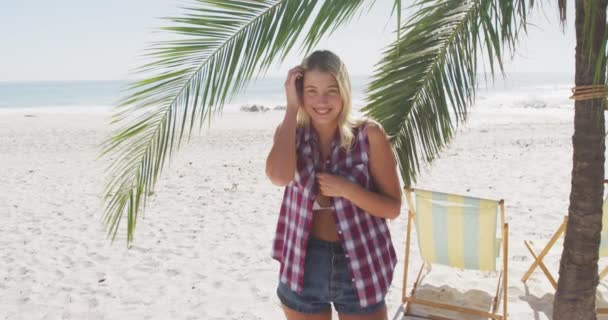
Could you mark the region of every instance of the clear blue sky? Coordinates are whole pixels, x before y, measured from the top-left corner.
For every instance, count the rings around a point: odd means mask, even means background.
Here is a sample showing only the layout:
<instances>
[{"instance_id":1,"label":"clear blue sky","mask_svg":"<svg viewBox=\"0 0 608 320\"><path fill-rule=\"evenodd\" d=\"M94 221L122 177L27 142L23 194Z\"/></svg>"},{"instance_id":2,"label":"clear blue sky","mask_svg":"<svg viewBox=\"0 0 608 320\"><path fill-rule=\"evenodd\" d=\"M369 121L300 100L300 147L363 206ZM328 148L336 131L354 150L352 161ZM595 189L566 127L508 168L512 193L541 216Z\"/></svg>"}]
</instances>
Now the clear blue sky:
<instances>
[{"instance_id":1,"label":"clear blue sky","mask_svg":"<svg viewBox=\"0 0 608 320\"><path fill-rule=\"evenodd\" d=\"M190 2L186 0L112 0L94 1L58 0L54 1L32 0L4 1L0 14L0 81L94 80L112 80L129 78L129 72L143 61L140 57L147 43L160 37L151 32L166 23L157 18L165 16L176 16L180 11L179 6ZM531 27L528 37L523 38L515 60L507 65L507 70L517 72L543 72L574 73L574 30L573 8L569 9L569 19L566 34L561 33L557 20L557 9L545 2L542 14L535 14L532 21L538 26ZM374 9L338 31L331 37L322 42L318 47L333 50L345 60L352 75L371 74L373 66L381 57L381 49L394 39L395 16L389 19L393 0L377 0ZM269 70L268 75L282 75L302 58L296 54L291 54L283 64Z\"/></svg>"}]
</instances>

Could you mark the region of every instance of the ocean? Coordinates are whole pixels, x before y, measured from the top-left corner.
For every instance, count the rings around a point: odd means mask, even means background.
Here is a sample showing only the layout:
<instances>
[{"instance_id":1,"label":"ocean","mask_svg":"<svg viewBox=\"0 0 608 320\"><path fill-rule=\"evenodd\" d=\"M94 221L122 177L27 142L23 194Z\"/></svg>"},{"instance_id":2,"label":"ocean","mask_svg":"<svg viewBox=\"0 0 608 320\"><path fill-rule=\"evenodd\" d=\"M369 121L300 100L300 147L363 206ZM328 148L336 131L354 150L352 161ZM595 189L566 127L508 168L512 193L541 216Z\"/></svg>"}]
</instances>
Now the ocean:
<instances>
[{"instance_id":1,"label":"ocean","mask_svg":"<svg viewBox=\"0 0 608 320\"><path fill-rule=\"evenodd\" d=\"M29 108L58 108L62 109L85 108L112 108L124 95L128 81L60 81L55 82L0 82L0 109ZM574 104L568 99L573 81L573 75L542 73L518 74L511 74L505 79L499 76L493 81L480 77L480 87L477 91L476 108L484 107L493 108L571 108ZM251 82L244 92L227 102L224 108L224 112L239 111L242 105L262 105L269 108L284 105L284 78L274 77L265 77ZM359 108L364 105L364 90L369 80L368 76L352 76L351 80L353 91L353 105L355 109Z\"/></svg>"}]
</instances>

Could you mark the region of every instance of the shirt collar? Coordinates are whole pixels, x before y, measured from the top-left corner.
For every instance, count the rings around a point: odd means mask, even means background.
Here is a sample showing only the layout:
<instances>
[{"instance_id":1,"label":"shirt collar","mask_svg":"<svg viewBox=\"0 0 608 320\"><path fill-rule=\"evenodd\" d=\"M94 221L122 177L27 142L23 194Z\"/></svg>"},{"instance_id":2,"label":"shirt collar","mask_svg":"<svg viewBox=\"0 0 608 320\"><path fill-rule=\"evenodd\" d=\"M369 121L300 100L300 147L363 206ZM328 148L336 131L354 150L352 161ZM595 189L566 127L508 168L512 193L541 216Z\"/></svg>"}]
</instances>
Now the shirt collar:
<instances>
[{"instance_id":1,"label":"shirt collar","mask_svg":"<svg viewBox=\"0 0 608 320\"><path fill-rule=\"evenodd\" d=\"M309 124L303 128L304 130L304 136L303 138L304 142L311 142L317 144L319 143L319 138L318 134L314 128L311 124ZM341 131L337 130L336 131L333 138L331 142L331 149L335 148L338 143L340 136L340 132Z\"/></svg>"}]
</instances>

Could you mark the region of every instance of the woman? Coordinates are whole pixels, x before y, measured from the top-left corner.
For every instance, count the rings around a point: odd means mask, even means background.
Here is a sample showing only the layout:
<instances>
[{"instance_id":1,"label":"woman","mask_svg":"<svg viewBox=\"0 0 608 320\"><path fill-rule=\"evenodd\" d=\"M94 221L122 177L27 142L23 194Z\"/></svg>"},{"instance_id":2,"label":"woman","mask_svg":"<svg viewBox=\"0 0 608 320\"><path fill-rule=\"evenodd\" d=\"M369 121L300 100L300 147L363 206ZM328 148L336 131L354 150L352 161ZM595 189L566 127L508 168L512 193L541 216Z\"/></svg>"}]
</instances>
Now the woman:
<instances>
[{"instance_id":1,"label":"woman","mask_svg":"<svg viewBox=\"0 0 608 320\"><path fill-rule=\"evenodd\" d=\"M387 313L384 299L392 278L397 259L386 223L387 218L394 219L400 214L401 194L395 158L385 133L379 124L366 120L353 120L351 116L351 89L347 71L341 60L330 51L316 51L307 57L301 65L290 70L285 85L287 107L284 118L274 134L274 142L266 162L266 174L274 185L286 186L274 241L272 257L281 263L278 292L287 320L331 319L331 303L342 320L364 320L387 319Z\"/></svg>"}]
</instances>

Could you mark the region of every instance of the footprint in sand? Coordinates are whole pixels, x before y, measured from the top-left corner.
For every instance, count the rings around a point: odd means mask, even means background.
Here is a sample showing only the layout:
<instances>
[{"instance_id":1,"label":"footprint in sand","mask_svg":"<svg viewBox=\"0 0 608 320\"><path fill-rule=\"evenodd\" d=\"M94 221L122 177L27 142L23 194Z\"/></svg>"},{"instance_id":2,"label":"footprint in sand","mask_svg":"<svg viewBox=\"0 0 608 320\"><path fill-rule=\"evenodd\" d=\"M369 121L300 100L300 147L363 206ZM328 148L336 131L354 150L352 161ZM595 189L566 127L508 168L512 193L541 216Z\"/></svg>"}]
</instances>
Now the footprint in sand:
<instances>
[{"instance_id":1,"label":"footprint in sand","mask_svg":"<svg viewBox=\"0 0 608 320\"><path fill-rule=\"evenodd\" d=\"M64 278L65 274L65 273L59 270L55 270L54 272L56 275L57 276L60 278Z\"/></svg>"},{"instance_id":2,"label":"footprint in sand","mask_svg":"<svg viewBox=\"0 0 608 320\"><path fill-rule=\"evenodd\" d=\"M92 261L86 260L82 261L81 260L81 264L86 268L91 268L95 265Z\"/></svg>"},{"instance_id":3,"label":"footprint in sand","mask_svg":"<svg viewBox=\"0 0 608 320\"><path fill-rule=\"evenodd\" d=\"M27 268L22 266L22 267L19 268L19 274L21 275L25 275L31 272L31 270Z\"/></svg>"},{"instance_id":4,"label":"footprint in sand","mask_svg":"<svg viewBox=\"0 0 608 320\"><path fill-rule=\"evenodd\" d=\"M178 245L179 250L182 250L186 252L190 252L194 250L195 248L191 245Z\"/></svg>"},{"instance_id":5,"label":"footprint in sand","mask_svg":"<svg viewBox=\"0 0 608 320\"><path fill-rule=\"evenodd\" d=\"M169 269L164 272L169 276L172 277L179 275L181 273L178 270L174 269Z\"/></svg>"},{"instance_id":6,"label":"footprint in sand","mask_svg":"<svg viewBox=\"0 0 608 320\"><path fill-rule=\"evenodd\" d=\"M128 249L137 252L143 253L147 253L152 249L148 248L145 248L135 245L133 245Z\"/></svg>"},{"instance_id":7,"label":"footprint in sand","mask_svg":"<svg viewBox=\"0 0 608 320\"><path fill-rule=\"evenodd\" d=\"M221 288L222 284L220 281L217 281L213 282L212 286L216 289L217 289Z\"/></svg>"},{"instance_id":8,"label":"footprint in sand","mask_svg":"<svg viewBox=\"0 0 608 320\"><path fill-rule=\"evenodd\" d=\"M95 261L99 261L104 262L108 260L108 258L104 256L94 252L92 253L90 253L89 256L91 258Z\"/></svg>"},{"instance_id":9,"label":"footprint in sand","mask_svg":"<svg viewBox=\"0 0 608 320\"><path fill-rule=\"evenodd\" d=\"M146 257L143 262L143 265L147 267L152 268L154 269L159 267L161 263L153 258Z\"/></svg>"},{"instance_id":10,"label":"footprint in sand","mask_svg":"<svg viewBox=\"0 0 608 320\"><path fill-rule=\"evenodd\" d=\"M207 279L207 276L202 274L198 273L195 272L196 277L202 280L203 280Z\"/></svg>"},{"instance_id":11,"label":"footprint in sand","mask_svg":"<svg viewBox=\"0 0 608 320\"><path fill-rule=\"evenodd\" d=\"M63 257L62 255L62 262L67 266L73 266L74 264L73 260L69 257L64 255Z\"/></svg>"},{"instance_id":12,"label":"footprint in sand","mask_svg":"<svg viewBox=\"0 0 608 320\"><path fill-rule=\"evenodd\" d=\"M256 285L252 285L251 284L250 289L254 296L260 300L264 301L264 302L269 300L269 296L265 294L263 294L263 291L259 289Z\"/></svg>"},{"instance_id":13,"label":"footprint in sand","mask_svg":"<svg viewBox=\"0 0 608 320\"><path fill-rule=\"evenodd\" d=\"M94 308L98 306L99 305L99 301L95 298L88 300L88 304L89 308Z\"/></svg>"},{"instance_id":14,"label":"footprint in sand","mask_svg":"<svg viewBox=\"0 0 608 320\"><path fill-rule=\"evenodd\" d=\"M528 260L528 257L524 255L516 255L512 257L511 256L511 260L516 261L524 261Z\"/></svg>"},{"instance_id":15,"label":"footprint in sand","mask_svg":"<svg viewBox=\"0 0 608 320\"><path fill-rule=\"evenodd\" d=\"M226 317L227 315L229 318L233 318L234 320L234 314L235 314L234 310L231 309L231 308L227 308L229 309L225 310Z\"/></svg>"},{"instance_id":16,"label":"footprint in sand","mask_svg":"<svg viewBox=\"0 0 608 320\"><path fill-rule=\"evenodd\" d=\"M232 254L231 252L231 257L233 260L234 261L238 261L242 264L245 265L249 265L250 258L248 257L246 252L233 252Z\"/></svg>"},{"instance_id":17,"label":"footprint in sand","mask_svg":"<svg viewBox=\"0 0 608 320\"><path fill-rule=\"evenodd\" d=\"M525 296L525 292L523 291L518 287L513 286L509 286L508 291L509 295L512 296L519 296L517 297Z\"/></svg>"}]
</instances>

